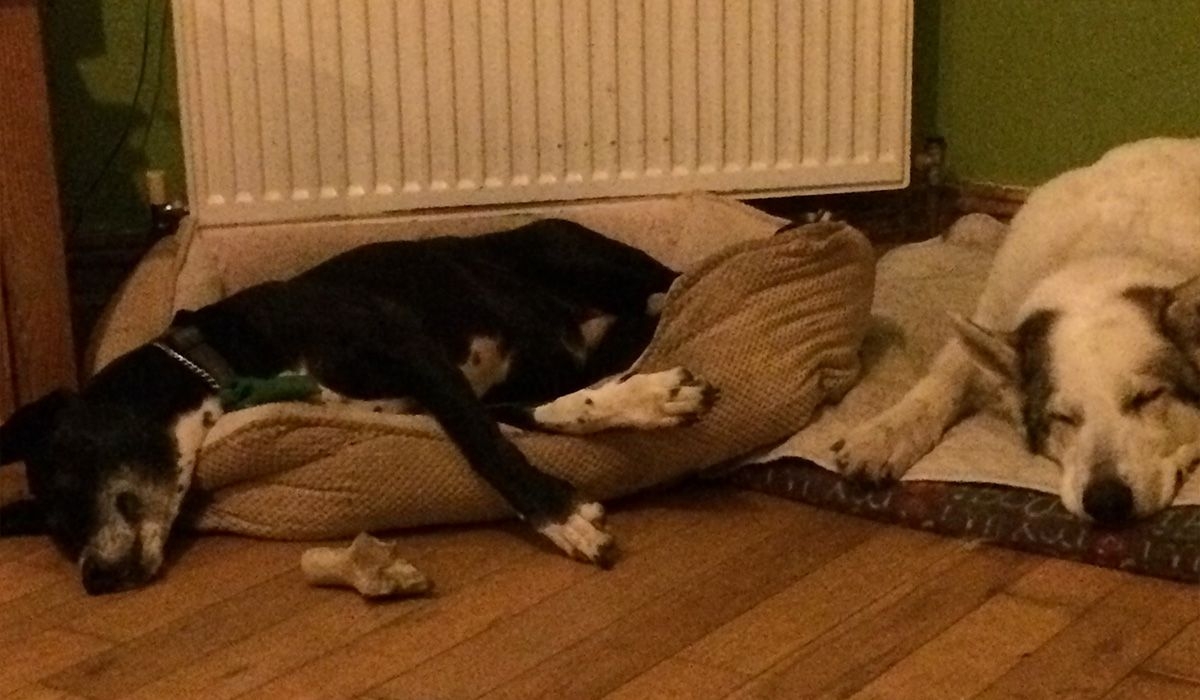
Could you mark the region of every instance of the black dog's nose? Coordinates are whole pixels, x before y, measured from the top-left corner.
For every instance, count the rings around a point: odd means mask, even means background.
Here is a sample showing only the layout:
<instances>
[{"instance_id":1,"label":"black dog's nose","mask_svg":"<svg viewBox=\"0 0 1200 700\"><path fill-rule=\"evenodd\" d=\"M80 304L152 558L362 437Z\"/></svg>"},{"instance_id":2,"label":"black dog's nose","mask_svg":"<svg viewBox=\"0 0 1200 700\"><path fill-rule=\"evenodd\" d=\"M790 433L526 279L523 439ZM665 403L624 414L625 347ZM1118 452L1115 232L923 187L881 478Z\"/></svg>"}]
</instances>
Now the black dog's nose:
<instances>
[{"instance_id":1,"label":"black dog's nose","mask_svg":"<svg viewBox=\"0 0 1200 700\"><path fill-rule=\"evenodd\" d=\"M99 562L94 559L87 558L82 561L81 571L82 582L86 592L90 595L97 595L119 591L129 584L128 567L119 564L115 565Z\"/></svg>"},{"instance_id":2,"label":"black dog's nose","mask_svg":"<svg viewBox=\"0 0 1200 700\"><path fill-rule=\"evenodd\" d=\"M1133 495L1131 490L1121 479L1114 477L1103 477L1094 480L1085 488L1083 496L1083 505L1085 512L1099 524L1114 525L1127 521L1133 513Z\"/></svg>"}]
</instances>

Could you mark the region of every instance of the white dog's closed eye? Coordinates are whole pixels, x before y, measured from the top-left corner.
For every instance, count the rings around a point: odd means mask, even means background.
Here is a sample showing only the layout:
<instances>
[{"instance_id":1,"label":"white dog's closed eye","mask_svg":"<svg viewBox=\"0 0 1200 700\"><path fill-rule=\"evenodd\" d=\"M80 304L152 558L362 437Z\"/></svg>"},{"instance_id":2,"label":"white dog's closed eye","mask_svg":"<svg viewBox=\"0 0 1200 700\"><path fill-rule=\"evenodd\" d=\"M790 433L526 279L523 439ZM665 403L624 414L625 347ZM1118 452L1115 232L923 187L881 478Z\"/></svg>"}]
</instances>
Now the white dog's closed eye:
<instances>
[{"instance_id":1,"label":"white dog's closed eye","mask_svg":"<svg viewBox=\"0 0 1200 700\"><path fill-rule=\"evenodd\" d=\"M1161 404L1160 400L1166 397L1169 389L1166 385L1159 385L1152 388L1140 390L1128 399L1125 404L1125 408L1131 412L1142 413Z\"/></svg>"},{"instance_id":2,"label":"white dog's closed eye","mask_svg":"<svg viewBox=\"0 0 1200 700\"><path fill-rule=\"evenodd\" d=\"M1079 427L1083 421L1082 414L1078 409L1059 409L1051 408L1047 413L1047 418L1058 427L1071 429Z\"/></svg>"}]
</instances>

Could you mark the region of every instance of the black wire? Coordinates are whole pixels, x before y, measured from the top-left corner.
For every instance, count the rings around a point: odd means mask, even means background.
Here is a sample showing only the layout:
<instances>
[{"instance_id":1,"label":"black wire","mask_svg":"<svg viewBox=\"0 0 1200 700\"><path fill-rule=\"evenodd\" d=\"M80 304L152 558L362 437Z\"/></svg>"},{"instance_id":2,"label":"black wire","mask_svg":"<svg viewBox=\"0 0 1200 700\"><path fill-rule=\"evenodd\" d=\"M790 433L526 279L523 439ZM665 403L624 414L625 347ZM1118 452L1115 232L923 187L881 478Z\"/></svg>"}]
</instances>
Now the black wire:
<instances>
[{"instance_id":1,"label":"black wire","mask_svg":"<svg viewBox=\"0 0 1200 700\"><path fill-rule=\"evenodd\" d=\"M133 112L117 141L94 178L84 191L75 207L74 217L69 240L74 240L80 228L87 210L89 201L126 144L137 120L137 107L145 81L149 47L152 0L146 0L143 25L143 41L137 83L130 104Z\"/></svg>"},{"instance_id":2,"label":"black wire","mask_svg":"<svg viewBox=\"0 0 1200 700\"><path fill-rule=\"evenodd\" d=\"M161 14L158 44L156 71L156 82L146 125L142 135L141 146L144 149L158 114L163 85L164 51L169 8L169 0L164 4Z\"/></svg>"}]
</instances>

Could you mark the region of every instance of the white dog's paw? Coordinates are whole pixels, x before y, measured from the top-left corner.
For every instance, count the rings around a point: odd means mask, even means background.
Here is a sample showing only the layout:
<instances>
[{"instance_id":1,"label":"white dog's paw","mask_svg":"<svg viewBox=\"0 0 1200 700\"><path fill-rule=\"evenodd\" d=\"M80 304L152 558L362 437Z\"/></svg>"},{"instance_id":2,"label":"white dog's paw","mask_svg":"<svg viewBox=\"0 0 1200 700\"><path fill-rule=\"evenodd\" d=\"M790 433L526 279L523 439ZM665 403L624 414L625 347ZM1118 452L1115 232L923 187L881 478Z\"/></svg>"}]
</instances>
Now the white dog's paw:
<instances>
[{"instance_id":1,"label":"white dog's paw","mask_svg":"<svg viewBox=\"0 0 1200 700\"><path fill-rule=\"evenodd\" d=\"M900 479L914 463L930 451L936 440L936 436L930 437L931 431L924 426L919 415L904 415L889 410L859 426L831 446L837 468L844 477L875 483L884 483Z\"/></svg>"},{"instance_id":2,"label":"white dog's paw","mask_svg":"<svg viewBox=\"0 0 1200 700\"><path fill-rule=\"evenodd\" d=\"M589 562L605 568L611 565L615 550L615 539L603 529L605 512L602 505L595 502L579 503L562 522L550 522L538 527L538 531L572 558Z\"/></svg>"}]
</instances>

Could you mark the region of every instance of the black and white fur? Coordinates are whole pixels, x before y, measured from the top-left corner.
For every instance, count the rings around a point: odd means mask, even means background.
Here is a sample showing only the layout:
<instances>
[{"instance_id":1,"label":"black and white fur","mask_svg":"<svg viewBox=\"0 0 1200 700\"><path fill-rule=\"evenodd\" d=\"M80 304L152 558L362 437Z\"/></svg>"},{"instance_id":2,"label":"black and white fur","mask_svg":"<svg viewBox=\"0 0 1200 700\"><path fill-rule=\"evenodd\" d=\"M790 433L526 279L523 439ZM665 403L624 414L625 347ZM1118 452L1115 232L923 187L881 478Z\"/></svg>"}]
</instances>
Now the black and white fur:
<instances>
[{"instance_id":1,"label":"black and white fur","mask_svg":"<svg viewBox=\"0 0 1200 700\"><path fill-rule=\"evenodd\" d=\"M519 516L570 555L606 565L614 540L603 530L603 507L578 494L571 484L537 469L499 432L497 419L522 427L579 434L614 428L649 429L687 424L708 409L715 391L683 369L621 377L588 389L630 366L653 335L662 301L677 274L643 253L571 222L549 219L512 230L471 238L450 237L373 244L351 250L289 280L258 285L202 309L178 313L168 334L111 362L77 394L59 390L18 410L0 430L0 463L25 461L32 498L0 510L0 533L47 533L80 566L84 587L94 593L132 588L149 581L159 570L168 536L189 488L192 471L206 431L221 414L219 374L256 377L305 372L320 382L322 401L376 410L403 411L416 407L433 415L476 472L502 495Z\"/></svg>"},{"instance_id":2,"label":"black and white fur","mask_svg":"<svg viewBox=\"0 0 1200 700\"><path fill-rule=\"evenodd\" d=\"M947 343L924 378L895 405L834 443L835 460L845 474L872 480L896 479L937 444L944 432L975 404L975 399L994 391L1024 431L1030 449L1062 465L1060 499L1073 514L1105 524L1117 524L1167 507L1200 459L1200 139L1160 139L1119 146L1090 166L1065 173L1036 189L1016 216L997 257L972 320L956 319L956 337Z\"/></svg>"}]
</instances>

